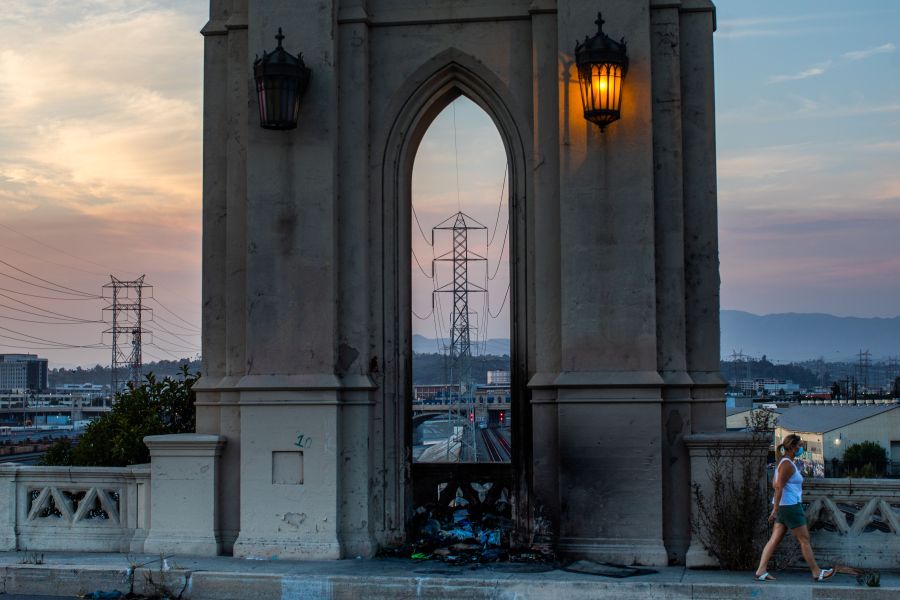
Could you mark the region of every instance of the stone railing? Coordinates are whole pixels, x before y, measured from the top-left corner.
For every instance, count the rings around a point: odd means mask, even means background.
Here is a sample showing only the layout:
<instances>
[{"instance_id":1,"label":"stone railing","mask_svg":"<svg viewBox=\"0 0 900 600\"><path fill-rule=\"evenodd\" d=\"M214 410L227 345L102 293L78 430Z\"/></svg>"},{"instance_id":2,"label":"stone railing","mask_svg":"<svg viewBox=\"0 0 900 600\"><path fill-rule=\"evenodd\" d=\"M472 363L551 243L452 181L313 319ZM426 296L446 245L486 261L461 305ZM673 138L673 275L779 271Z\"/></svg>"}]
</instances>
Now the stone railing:
<instances>
[{"instance_id":1,"label":"stone railing","mask_svg":"<svg viewBox=\"0 0 900 600\"><path fill-rule=\"evenodd\" d=\"M807 518L816 557L828 563L837 562L855 567L880 568L900 568L900 480L845 478L841 479L805 479L803 486Z\"/></svg>"},{"instance_id":2,"label":"stone railing","mask_svg":"<svg viewBox=\"0 0 900 600\"><path fill-rule=\"evenodd\" d=\"M143 465L123 468L93 467L36 467L0 463L0 550L16 550L41 551L66 550L118 552L141 552L150 526L150 465Z\"/></svg>"}]
</instances>

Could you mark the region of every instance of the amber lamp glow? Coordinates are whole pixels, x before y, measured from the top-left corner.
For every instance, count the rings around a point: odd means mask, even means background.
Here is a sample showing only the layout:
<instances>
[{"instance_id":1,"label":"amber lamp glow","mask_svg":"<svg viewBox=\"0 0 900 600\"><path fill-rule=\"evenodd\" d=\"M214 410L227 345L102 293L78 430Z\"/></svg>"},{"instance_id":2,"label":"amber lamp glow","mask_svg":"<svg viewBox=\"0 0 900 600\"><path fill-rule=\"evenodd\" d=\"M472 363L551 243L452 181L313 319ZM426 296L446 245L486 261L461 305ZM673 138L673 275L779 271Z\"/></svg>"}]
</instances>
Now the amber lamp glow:
<instances>
[{"instance_id":1,"label":"amber lamp glow","mask_svg":"<svg viewBox=\"0 0 900 600\"><path fill-rule=\"evenodd\" d=\"M311 73L310 69L306 67L300 53L295 57L282 47L284 36L280 27L276 36L278 44L273 52L265 52L254 61L254 73L259 105L260 126L265 129L288 130L296 128L300 111L300 100L308 85Z\"/></svg>"},{"instance_id":2,"label":"amber lamp glow","mask_svg":"<svg viewBox=\"0 0 900 600\"><path fill-rule=\"evenodd\" d=\"M602 131L611 123L620 118L623 82L627 71L628 62L624 37L618 43L603 32L602 27L605 22L599 12L596 21L598 32L592 38L585 37L584 42L576 43L575 56L585 119L598 125Z\"/></svg>"}]
</instances>

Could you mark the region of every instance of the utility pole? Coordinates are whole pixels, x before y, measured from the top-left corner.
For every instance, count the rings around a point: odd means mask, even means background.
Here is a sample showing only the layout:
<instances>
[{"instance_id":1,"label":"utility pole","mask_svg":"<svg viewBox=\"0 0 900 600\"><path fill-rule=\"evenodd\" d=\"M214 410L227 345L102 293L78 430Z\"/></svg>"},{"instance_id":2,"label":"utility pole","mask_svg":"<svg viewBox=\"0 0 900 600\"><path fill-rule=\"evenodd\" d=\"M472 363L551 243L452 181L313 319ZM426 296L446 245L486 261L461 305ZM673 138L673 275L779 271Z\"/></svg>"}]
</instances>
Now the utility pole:
<instances>
[{"instance_id":1,"label":"utility pole","mask_svg":"<svg viewBox=\"0 0 900 600\"><path fill-rule=\"evenodd\" d=\"M150 332L142 327L144 312L151 310L143 305L143 300L148 297L152 286L144 284L144 275L135 280L129 281L120 280L111 275L111 281L103 286L103 297L111 303L103 309L111 312L111 327L103 332L111 335L111 399L114 399L121 385L130 382L135 386L139 386L142 379L142 351L143 335Z\"/></svg>"},{"instance_id":2,"label":"utility pole","mask_svg":"<svg viewBox=\"0 0 900 600\"><path fill-rule=\"evenodd\" d=\"M457 384L459 392L458 401L464 412L464 418L469 430L469 443L473 461L477 461L477 445L475 437L475 417L474 396L471 375L471 313L469 307L469 294L486 293L486 289L472 282L470 276L470 263L487 261L486 257L480 255L471 250L469 237L471 231L485 231L485 248L487 244L487 228L471 217L462 212L459 212L432 228L432 246L435 242L435 233L441 231L451 231L452 249L433 259L432 270L434 274L435 263L446 262L452 263L452 281L435 289L433 293L451 293L453 304L450 322L450 342L449 353L450 375L448 385ZM462 459L462 446L460 452L460 461Z\"/></svg>"}]
</instances>

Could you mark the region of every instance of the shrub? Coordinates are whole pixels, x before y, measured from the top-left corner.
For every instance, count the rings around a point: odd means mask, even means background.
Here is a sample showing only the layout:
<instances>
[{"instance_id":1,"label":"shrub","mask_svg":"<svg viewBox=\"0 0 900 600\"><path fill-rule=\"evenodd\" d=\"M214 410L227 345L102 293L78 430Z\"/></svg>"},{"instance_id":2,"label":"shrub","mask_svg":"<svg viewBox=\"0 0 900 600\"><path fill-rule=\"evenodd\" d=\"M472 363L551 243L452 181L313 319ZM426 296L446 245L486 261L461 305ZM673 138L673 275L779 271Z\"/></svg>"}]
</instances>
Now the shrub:
<instances>
[{"instance_id":1,"label":"shrub","mask_svg":"<svg viewBox=\"0 0 900 600\"><path fill-rule=\"evenodd\" d=\"M698 483L694 483L693 490L697 508L697 519L692 525L694 532L708 552L717 559L721 568L728 570L745 570L754 569L762 548L768 536L767 518L769 511L766 487L764 483L766 471L763 455L748 448L732 448L718 447L710 452L707 472L712 490L708 496ZM753 412L748 424L754 434L754 439L759 442L771 440L774 412L762 410Z\"/></svg>"},{"instance_id":2,"label":"shrub","mask_svg":"<svg viewBox=\"0 0 900 600\"><path fill-rule=\"evenodd\" d=\"M843 458L845 465L851 476L872 477L884 473L887 463L887 453L885 449L876 442L869 441L865 441L860 443L849 445L844 452Z\"/></svg>"},{"instance_id":3,"label":"shrub","mask_svg":"<svg viewBox=\"0 0 900 600\"><path fill-rule=\"evenodd\" d=\"M195 394L192 389L200 374L191 375L184 365L180 377L175 379L167 377L160 381L151 373L139 387L134 387L130 384L125 392L117 395L117 401L109 412L89 424L77 445L73 446L68 440L59 440L41 457L40 465L86 466L125 466L150 462L149 450L143 442L144 436L153 435L194 432L195 426Z\"/></svg>"}]
</instances>

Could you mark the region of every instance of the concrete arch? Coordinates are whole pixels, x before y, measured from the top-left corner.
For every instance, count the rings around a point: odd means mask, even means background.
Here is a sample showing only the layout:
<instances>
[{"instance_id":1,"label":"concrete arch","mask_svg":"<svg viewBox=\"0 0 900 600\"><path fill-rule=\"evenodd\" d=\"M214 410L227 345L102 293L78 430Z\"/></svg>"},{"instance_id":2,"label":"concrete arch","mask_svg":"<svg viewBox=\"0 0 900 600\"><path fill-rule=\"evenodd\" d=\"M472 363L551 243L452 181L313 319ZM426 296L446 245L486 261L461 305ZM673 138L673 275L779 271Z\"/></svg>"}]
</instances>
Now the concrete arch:
<instances>
[{"instance_id":1,"label":"concrete arch","mask_svg":"<svg viewBox=\"0 0 900 600\"><path fill-rule=\"evenodd\" d=\"M383 354L385 361L384 402L396 411L396 431L404 433L395 437L394 443L402 444L396 455L402 459L397 467L401 473L410 473L411 465L405 449L409 447L411 432L410 413L405 392L411 385L411 337L410 276L411 186L413 165L420 142L436 116L458 97L464 95L485 111L493 121L504 144L509 171L510 249L510 326L514 396L519 398L513 460L516 481L530 481L529 477L518 476L530 467L530 411L525 400L528 350L532 345L528 339L528 263L526 250L529 237L528 214L531 156L526 141L531 139L530 122L507 86L492 72L472 56L451 47L423 63L394 95L388 114L392 117L381 155L381 238L384 244L383 285ZM522 507L527 494L524 484L516 493ZM411 502L408 485L406 503Z\"/></svg>"}]
</instances>

